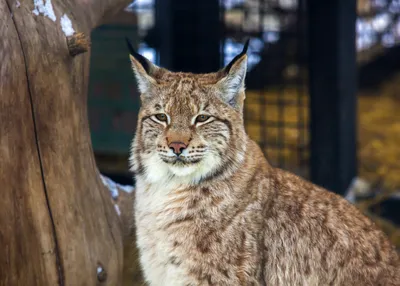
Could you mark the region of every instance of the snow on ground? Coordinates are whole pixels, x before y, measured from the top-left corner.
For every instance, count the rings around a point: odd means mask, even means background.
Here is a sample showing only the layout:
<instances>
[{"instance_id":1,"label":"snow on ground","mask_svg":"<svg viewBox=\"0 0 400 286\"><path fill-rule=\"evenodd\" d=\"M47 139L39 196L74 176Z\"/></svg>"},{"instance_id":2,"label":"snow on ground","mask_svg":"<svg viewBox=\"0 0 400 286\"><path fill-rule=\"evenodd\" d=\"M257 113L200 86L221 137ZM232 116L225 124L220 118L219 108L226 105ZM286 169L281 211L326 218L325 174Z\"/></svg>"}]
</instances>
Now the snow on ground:
<instances>
[{"instance_id":1,"label":"snow on ground","mask_svg":"<svg viewBox=\"0 0 400 286\"><path fill-rule=\"evenodd\" d=\"M112 198L114 202L114 207L118 215L121 216L121 211L119 206L117 203L119 195L119 190L123 191L130 194L134 189L134 187L129 185L122 185L115 182L106 176L100 174L101 179L105 187L107 187L110 192Z\"/></svg>"}]
</instances>

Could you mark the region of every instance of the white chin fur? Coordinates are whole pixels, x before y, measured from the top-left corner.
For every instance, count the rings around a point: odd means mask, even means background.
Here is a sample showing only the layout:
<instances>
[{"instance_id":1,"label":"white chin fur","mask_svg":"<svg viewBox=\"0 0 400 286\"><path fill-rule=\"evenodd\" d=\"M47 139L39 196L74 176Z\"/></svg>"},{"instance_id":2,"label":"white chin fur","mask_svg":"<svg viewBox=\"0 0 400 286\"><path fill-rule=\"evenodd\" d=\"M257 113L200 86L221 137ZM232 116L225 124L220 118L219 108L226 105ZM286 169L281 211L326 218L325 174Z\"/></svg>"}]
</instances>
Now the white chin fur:
<instances>
[{"instance_id":1,"label":"white chin fur","mask_svg":"<svg viewBox=\"0 0 400 286\"><path fill-rule=\"evenodd\" d=\"M168 166L170 170L175 176L179 177L183 177L191 175L195 173L198 168L197 164L193 165L168 165Z\"/></svg>"},{"instance_id":2,"label":"white chin fur","mask_svg":"<svg viewBox=\"0 0 400 286\"><path fill-rule=\"evenodd\" d=\"M142 158L143 162L146 167L146 171L145 180L149 183L159 183L163 181L167 184L171 183L176 184L191 184L199 182L203 178L211 172L215 171L221 163L221 158L212 154L213 153L208 153L199 163L191 165L176 165L168 164L161 160L157 154L152 154L149 156L143 156Z\"/></svg>"}]
</instances>

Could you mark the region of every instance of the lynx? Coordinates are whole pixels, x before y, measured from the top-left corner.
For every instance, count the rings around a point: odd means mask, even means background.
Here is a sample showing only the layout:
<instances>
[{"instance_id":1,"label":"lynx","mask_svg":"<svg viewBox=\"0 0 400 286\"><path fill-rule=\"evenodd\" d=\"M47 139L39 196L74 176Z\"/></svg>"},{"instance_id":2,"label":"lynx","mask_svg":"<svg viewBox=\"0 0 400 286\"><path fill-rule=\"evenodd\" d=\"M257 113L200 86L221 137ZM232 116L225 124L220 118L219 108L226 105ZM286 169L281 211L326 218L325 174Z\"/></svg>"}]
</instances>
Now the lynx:
<instances>
[{"instance_id":1,"label":"lynx","mask_svg":"<svg viewBox=\"0 0 400 286\"><path fill-rule=\"evenodd\" d=\"M184 286L211 285L305 285L309 286L334 285L400 285L399 256L382 231L343 198L285 171L270 166L259 147L246 135L243 122L243 106L245 98L245 79L247 64L247 43L244 50L223 69L215 73L199 74L172 72L153 64L130 48L130 59L141 95L141 106L136 132L131 149L131 168L136 178L135 219L138 250L140 254L140 262L146 282L150 285Z\"/></svg>"}]
</instances>

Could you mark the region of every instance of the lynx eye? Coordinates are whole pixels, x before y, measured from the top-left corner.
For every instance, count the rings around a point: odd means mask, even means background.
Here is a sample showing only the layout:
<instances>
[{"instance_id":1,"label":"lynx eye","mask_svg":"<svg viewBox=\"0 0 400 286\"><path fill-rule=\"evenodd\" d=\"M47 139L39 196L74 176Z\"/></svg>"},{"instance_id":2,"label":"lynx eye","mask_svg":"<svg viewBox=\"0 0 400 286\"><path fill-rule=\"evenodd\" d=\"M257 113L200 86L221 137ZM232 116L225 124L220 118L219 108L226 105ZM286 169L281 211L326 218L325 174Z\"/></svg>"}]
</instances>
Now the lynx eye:
<instances>
[{"instance_id":1,"label":"lynx eye","mask_svg":"<svg viewBox=\"0 0 400 286\"><path fill-rule=\"evenodd\" d=\"M205 115L198 115L196 118L196 123L199 123L207 121L210 117L211 116Z\"/></svg>"},{"instance_id":2,"label":"lynx eye","mask_svg":"<svg viewBox=\"0 0 400 286\"><path fill-rule=\"evenodd\" d=\"M166 114L162 113L158 114L155 115L155 116L157 120L164 122L168 121L167 120L167 118Z\"/></svg>"}]
</instances>

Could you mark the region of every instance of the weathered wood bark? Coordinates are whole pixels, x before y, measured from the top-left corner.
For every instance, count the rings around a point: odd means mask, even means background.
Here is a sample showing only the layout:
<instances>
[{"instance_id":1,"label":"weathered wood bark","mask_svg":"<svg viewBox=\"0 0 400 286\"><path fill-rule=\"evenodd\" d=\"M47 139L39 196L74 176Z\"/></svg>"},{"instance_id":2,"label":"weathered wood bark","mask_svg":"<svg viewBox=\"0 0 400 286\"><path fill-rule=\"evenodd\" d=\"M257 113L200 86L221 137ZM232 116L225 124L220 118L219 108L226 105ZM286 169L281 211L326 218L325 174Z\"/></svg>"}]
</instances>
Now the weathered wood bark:
<instances>
[{"instance_id":1,"label":"weathered wood bark","mask_svg":"<svg viewBox=\"0 0 400 286\"><path fill-rule=\"evenodd\" d=\"M82 32L89 36L92 28L99 24L103 16L122 8L130 0L53 0L52 4L57 19L54 23L48 16L32 14L34 7L32 0L0 0L0 181L1 189L0 212L0 285L41 285L120 285L123 265L122 234L118 218L101 181L93 157L87 115L87 94L89 63L89 53L72 57L68 53L66 37L61 28L60 19L64 13L68 15L76 32ZM98 266L102 266L107 275L97 275Z\"/></svg>"}]
</instances>

